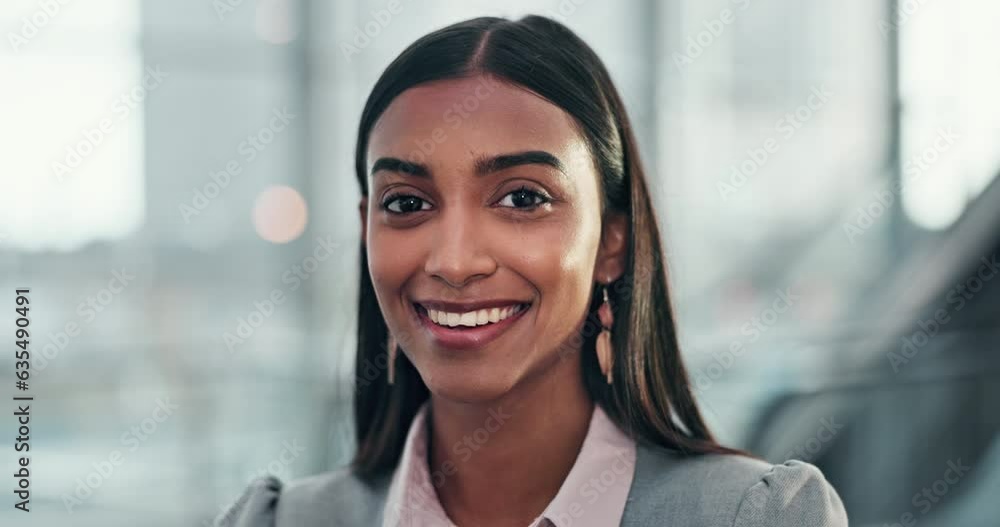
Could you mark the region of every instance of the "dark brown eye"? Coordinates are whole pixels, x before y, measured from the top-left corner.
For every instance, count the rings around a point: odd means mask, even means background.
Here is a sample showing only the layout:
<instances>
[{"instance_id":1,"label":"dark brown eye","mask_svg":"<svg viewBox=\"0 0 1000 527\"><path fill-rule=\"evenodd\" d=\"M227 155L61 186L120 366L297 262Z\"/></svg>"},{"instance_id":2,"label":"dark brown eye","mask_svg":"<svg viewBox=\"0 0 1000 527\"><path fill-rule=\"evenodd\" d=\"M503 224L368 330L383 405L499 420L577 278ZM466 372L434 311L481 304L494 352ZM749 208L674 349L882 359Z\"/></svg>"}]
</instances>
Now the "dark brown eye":
<instances>
[{"instance_id":1,"label":"dark brown eye","mask_svg":"<svg viewBox=\"0 0 1000 527\"><path fill-rule=\"evenodd\" d=\"M541 204L549 202L549 199L543 194L526 187L521 187L507 194L500 202L501 206L514 208L527 209L533 208Z\"/></svg>"},{"instance_id":2,"label":"dark brown eye","mask_svg":"<svg viewBox=\"0 0 1000 527\"><path fill-rule=\"evenodd\" d=\"M396 214L403 214L425 210L423 205L430 205L426 201L416 196L399 194L390 196L381 204L383 209Z\"/></svg>"}]
</instances>

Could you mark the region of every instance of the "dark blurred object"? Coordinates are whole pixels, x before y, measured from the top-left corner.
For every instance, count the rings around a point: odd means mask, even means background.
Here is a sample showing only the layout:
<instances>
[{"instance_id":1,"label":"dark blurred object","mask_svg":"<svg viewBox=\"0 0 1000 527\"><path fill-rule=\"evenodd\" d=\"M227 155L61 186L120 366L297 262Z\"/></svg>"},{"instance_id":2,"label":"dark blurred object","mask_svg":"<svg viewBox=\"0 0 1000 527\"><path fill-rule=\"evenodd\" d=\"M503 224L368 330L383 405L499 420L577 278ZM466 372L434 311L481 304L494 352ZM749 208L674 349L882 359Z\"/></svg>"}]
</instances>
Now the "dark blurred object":
<instances>
[{"instance_id":1,"label":"dark blurred object","mask_svg":"<svg viewBox=\"0 0 1000 527\"><path fill-rule=\"evenodd\" d=\"M747 446L773 461L783 461L791 451L819 466L840 492L853 525L992 527L1000 525L1000 375L1000 274L1000 184L995 180L954 226L899 259L874 286L863 308L879 333L863 339L846 339L825 349L842 359L824 387L811 393L787 393L774 399L756 422ZM818 428L816 418L829 415Z\"/></svg>"}]
</instances>

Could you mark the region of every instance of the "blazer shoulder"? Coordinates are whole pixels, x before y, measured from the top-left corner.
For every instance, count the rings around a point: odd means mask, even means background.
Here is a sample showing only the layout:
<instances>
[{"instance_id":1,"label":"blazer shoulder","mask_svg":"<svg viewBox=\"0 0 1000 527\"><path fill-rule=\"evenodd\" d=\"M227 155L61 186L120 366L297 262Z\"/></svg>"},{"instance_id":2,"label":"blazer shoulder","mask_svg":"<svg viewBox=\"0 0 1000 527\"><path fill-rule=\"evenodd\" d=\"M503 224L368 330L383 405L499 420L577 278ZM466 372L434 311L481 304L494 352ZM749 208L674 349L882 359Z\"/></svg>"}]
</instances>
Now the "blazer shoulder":
<instances>
[{"instance_id":1,"label":"blazer shoulder","mask_svg":"<svg viewBox=\"0 0 1000 527\"><path fill-rule=\"evenodd\" d=\"M678 525L722 525L736 527L772 527L808 525L816 527L839 527L847 525L841 502L835 491L815 466L795 460L776 465L757 458L732 454L712 454L686 455L670 450L649 446L640 448L635 475L625 518L631 521L622 525L657 525L664 517L683 518ZM812 518L829 518L826 523Z\"/></svg>"},{"instance_id":2,"label":"blazer shoulder","mask_svg":"<svg viewBox=\"0 0 1000 527\"><path fill-rule=\"evenodd\" d=\"M822 527L848 527L848 519L844 506L837 492L817 467L804 461L790 460L782 464L774 465L752 486L746 491L733 524L734 527L762 527L766 526L789 527L803 525Z\"/></svg>"},{"instance_id":3,"label":"blazer shoulder","mask_svg":"<svg viewBox=\"0 0 1000 527\"><path fill-rule=\"evenodd\" d=\"M215 520L214 527L311 527L315 525L348 527L358 525L371 525L381 513L381 508L384 503L384 486L380 480L374 484L367 484L355 476L350 470L345 468L292 480L286 484L272 474L253 480L237 500Z\"/></svg>"},{"instance_id":4,"label":"blazer shoulder","mask_svg":"<svg viewBox=\"0 0 1000 527\"><path fill-rule=\"evenodd\" d=\"M245 488L235 501L214 519L212 527L275 527L275 508L284 484L277 478L269 475L254 480Z\"/></svg>"}]
</instances>

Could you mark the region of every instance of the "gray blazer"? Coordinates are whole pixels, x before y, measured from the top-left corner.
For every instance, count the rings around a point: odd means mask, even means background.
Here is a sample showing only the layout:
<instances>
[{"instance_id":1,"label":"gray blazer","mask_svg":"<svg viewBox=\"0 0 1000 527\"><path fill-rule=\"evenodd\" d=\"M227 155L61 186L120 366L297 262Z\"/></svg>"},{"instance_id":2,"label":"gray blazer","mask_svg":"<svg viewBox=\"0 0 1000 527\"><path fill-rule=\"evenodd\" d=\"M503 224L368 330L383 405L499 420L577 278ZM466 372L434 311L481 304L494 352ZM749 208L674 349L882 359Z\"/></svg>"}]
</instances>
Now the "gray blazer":
<instances>
[{"instance_id":1,"label":"gray blazer","mask_svg":"<svg viewBox=\"0 0 1000 527\"><path fill-rule=\"evenodd\" d=\"M848 521L844 507L837 493L815 466L795 459L776 466L759 460L733 455L679 456L666 449L637 443L635 472L620 526L629 527L847 527ZM216 527L379 527L382 523L382 512L391 476L386 476L371 486L365 485L344 468L296 480L286 485L272 475L253 481L233 504L214 521Z\"/></svg>"}]
</instances>

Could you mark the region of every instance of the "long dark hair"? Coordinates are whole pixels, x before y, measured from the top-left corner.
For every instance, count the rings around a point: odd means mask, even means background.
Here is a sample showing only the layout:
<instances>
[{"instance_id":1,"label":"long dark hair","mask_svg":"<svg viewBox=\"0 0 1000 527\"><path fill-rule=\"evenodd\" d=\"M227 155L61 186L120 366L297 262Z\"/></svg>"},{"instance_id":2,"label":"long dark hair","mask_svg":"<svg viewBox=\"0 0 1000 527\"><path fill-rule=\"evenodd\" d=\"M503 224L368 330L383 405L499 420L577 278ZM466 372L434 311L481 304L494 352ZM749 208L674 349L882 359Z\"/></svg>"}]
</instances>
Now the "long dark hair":
<instances>
[{"instance_id":1,"label":"long dark hair","mask_svg":"<svg viewBox=\"0 0 1000 527\"><path fill-rule=\"evenodd\" d=\"M374 86L361 115L356 148L356 173L363 195L367 196L366 154L371 129L392 100L407 89L431 81L484 75L534 92L572 115L585 138L599 170L603 210L625 214L630 220L625 274L607 287L615 315L612 329L614 357L613 384L606 384L593 349L600 327L595 313L601 299L595 287L587 320L579 335L584 383L591 396L623 430L637 440L689 455L743 452L718 445L696 407L679 351L660 237L633 131L621 99L603 63L589 46L564 25L546 17L530 15L515 21L493 17L481 17L453 24L424 36L408 47L388 66ZM357 476L367 480L390 473L398 462L410 422L430 393L416 370L401 352L397 354L394 385L387 384L386 361L387 326L379 307L368 270L367 254L362 240L355 401L355 421L358 447L351 466Z\"/></svg>"}]
</instances>

